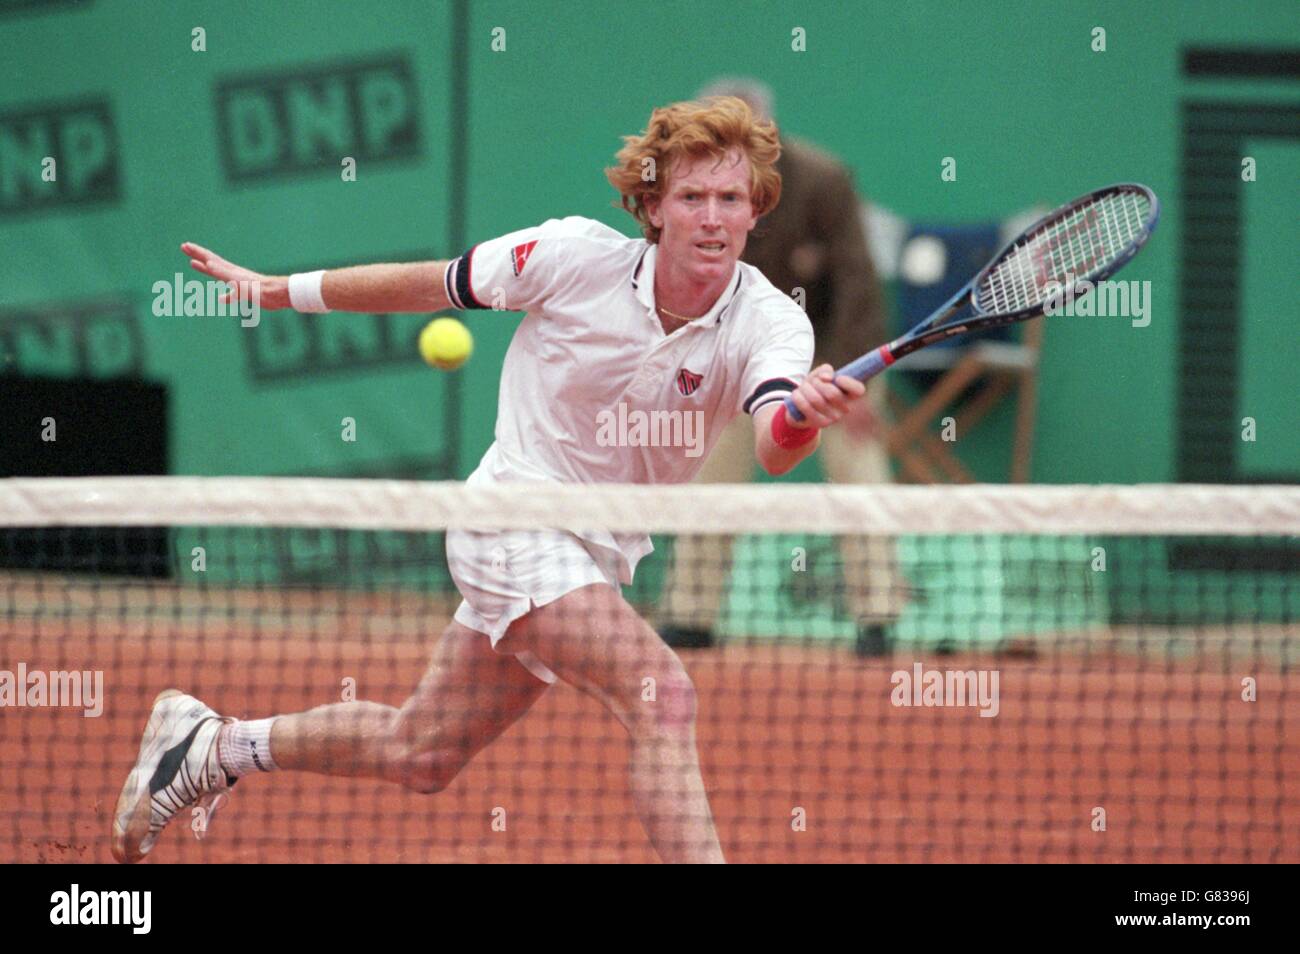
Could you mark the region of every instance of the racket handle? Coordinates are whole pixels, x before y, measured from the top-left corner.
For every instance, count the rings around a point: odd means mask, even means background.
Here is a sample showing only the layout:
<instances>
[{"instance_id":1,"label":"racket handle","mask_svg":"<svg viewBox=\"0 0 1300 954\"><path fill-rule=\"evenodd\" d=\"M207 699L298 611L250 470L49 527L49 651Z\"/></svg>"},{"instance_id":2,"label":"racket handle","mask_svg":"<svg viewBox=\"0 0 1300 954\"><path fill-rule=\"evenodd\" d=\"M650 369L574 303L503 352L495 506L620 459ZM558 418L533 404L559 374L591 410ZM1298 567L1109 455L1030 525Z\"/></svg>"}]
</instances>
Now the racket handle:
<instances>
[{"instance_id":1,"label":"racket handle","mask_svg":"<svg viewBox=\"0 0 1300 954\"><path fill-rule=\"evenodd\" d=\"M880 373L895 361L888 345L884 345L860 357L837 371L836 374L855 378L860 381L865 382ZM797 421L801 421L805 418L795 405L792 398L788 396L784 401L788 416Z\"/></svg>"},{"instance_id":2,"label":"racket handle","mask_svg":"<svg viewBox=\"0 0 1300 954\"><path fill-rule=\"evenodd\" d=\"M860 381L865 382L877 375L894 362L894 358L887 345L885 345L865 354L839 370L836 374L855 378Z\"/></svg>"}]
</instances>

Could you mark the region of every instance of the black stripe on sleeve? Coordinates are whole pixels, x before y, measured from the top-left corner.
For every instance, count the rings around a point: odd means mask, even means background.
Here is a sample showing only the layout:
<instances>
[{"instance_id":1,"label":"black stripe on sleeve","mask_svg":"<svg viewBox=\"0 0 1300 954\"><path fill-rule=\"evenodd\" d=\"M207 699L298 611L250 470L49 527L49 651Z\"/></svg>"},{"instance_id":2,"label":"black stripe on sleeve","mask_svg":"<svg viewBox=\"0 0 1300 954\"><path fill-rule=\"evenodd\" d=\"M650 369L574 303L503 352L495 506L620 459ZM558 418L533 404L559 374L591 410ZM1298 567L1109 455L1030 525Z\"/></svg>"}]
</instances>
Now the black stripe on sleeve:
<instances>
[{"instance_id":1,"label":"black stripe on sleeve","mask_svg":"<svg viewBox=\"0 0 1300 954\"><path fill-rule=\"evenodd\" d=\"M444 273L444 290L447 300L453 308L461 309L462 307L455 289L455 276L461 264L460 258L450 261Z\"/></svg>"},{"instance_id":2,"label":"black stripe on sleeve","mask_svg":"<svg viewBox=\"0 0 1300 954\"><path fill-rule=\"evenodd\" d=\"M772 401L780 399L795 389L797 383L787 378L768 379L760 384L743 404L743 410L747 413L752 415L758 408Z\"/></svg>"},{"instance_id":3,"label":"black stripe on sleeve","mask_svg":"<svg viewBox=\"0 0 1300 954\"><path fill-rule=\"evenodd\" d=\"M766 396L752 404L749 410L750 417L754 415L764 407L774 404L782 403L788 395L781 393L776 393Z\"/></svg>"},{"instance_id":4,"label":"black stripe on sleeve","mask_svg":"<svg viewBox=\"0 0 1300 954\"><path fill-rule=\"evenodd\" d=\"M445 284L448 298L454 308L465 310L486 309L490 307L478 301L473 292L471 283L472 267L472 256L477 247L476 245L450 264L445 276Z\"/></svg>"}]
</instances>

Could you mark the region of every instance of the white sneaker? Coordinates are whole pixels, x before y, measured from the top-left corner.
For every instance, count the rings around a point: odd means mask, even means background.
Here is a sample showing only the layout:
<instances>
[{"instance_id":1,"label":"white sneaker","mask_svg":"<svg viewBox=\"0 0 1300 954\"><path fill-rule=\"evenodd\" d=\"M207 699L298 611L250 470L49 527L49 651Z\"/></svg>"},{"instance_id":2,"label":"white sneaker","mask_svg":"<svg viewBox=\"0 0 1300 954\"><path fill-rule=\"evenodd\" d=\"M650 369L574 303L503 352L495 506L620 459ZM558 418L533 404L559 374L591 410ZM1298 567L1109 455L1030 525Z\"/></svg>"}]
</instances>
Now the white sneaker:
<instances>
[{"instance_id":1,"label":"white sneaker","mask_svg":"<svg viewBox=\"0 0 1300 954\"><path fill-rule=\"evenodd\" d=\"M122 790L115 811L111 846L114 857L125 864L137 862L150 852L165 826L179 812L196 806L204 809L203 830L236 780L229 778L219 764L216 741L222 725L235 720L219 716L214 710L192 696L170 688L157 696L141 742L138 758Z\"/></svg>"}]
</instances>

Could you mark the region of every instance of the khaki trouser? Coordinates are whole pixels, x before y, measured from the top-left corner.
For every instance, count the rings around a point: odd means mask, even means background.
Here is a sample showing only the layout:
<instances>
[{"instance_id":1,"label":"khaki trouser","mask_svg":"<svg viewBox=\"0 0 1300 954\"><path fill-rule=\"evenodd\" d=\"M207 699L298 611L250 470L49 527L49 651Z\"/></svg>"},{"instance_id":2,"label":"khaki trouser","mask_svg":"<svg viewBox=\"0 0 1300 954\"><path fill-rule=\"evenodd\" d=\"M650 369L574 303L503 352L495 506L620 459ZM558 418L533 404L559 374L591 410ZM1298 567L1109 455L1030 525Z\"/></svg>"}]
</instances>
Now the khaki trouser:
<instances>
[{"instance_id":1,"label":"khaki trouser","mask_svg":"<svg viewBox=\"0 0 1300 954\"><path fill-rule=\"evenodd\" d=\"M673 626L711 630L715 627L730 576L733 536L684 535L678 536L666 575L658 622L660 627ZM842 563L847 608L858 622L888 622L897 618L905 600L905 584L898 570L893 539L885 537L843 536L837 540ZM849 484L880 484L892 482L888 455L882 443L876 440L856 441L840 426L824 430L818 451L824 471L831 482ZM741 414L726 428L695 480L704 483L742 483L750 481L756 466L752 418ZM869 383L866 397L877 415L884 420L885 381L878 377Z\"/></svg>"}]
</instances>

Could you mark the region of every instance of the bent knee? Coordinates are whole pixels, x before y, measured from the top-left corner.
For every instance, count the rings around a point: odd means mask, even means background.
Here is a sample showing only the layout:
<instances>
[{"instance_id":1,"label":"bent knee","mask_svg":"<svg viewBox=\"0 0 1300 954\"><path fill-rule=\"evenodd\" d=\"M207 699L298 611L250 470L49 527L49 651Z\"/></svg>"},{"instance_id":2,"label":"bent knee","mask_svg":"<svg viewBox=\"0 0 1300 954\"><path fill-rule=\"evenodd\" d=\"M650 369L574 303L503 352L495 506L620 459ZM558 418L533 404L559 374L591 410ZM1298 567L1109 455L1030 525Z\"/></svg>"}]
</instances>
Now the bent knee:
<instances>
[{"instance_id":1,"label":"bent knee","mask_svg":"<svg viewBox=\"0 0 1300 954\"><path fill-rule=\"evenodd\" d=\"M691 679L679 662L674 661L676 665L654 677L648 677L643 681L641 694L634 720L634 731L648 732L658 736L688 733L693 730L698 708L697 692Z\"/></svg>"},{"instance_id":2,"label":"bent knee","mask_svg":"<svg viewBox=\"0 0 1300 954\"><path fill-rule=\"evenodd\" d=\"M448 787L468 761L470 755L463 747L451 744L437 732L423 729L424 719L411 719L404 709L402 714L394 719L387 732L386 745L387 776L391 780L411 790L424 794L436 794Z\"/></svg>"},{"instance_id":3,"label":"bent knee","mask_svg":"<svg viewBox=\"0 0 1300 954\"><path fill-rule=\"evenodd\" d=\"M436 794L446 789L456 777L467 761L454 753L431 751L403 751L392 760L393 780L413 791L423 794Z\"/></svg>"}]
</instances>

